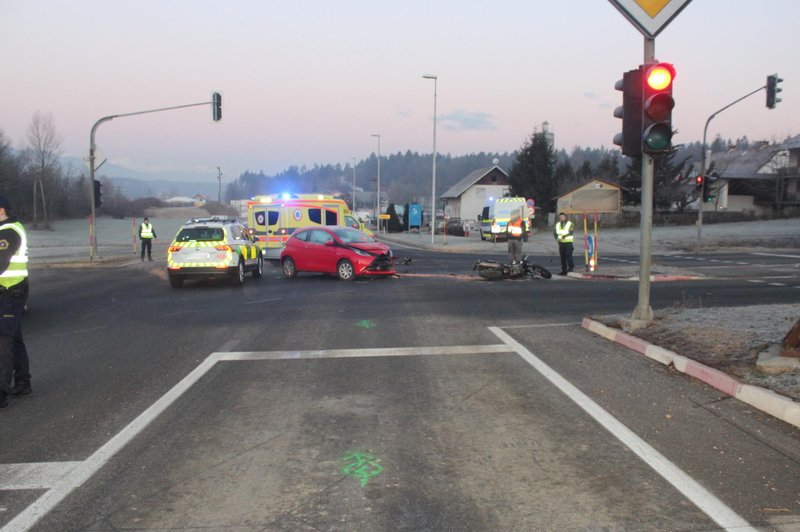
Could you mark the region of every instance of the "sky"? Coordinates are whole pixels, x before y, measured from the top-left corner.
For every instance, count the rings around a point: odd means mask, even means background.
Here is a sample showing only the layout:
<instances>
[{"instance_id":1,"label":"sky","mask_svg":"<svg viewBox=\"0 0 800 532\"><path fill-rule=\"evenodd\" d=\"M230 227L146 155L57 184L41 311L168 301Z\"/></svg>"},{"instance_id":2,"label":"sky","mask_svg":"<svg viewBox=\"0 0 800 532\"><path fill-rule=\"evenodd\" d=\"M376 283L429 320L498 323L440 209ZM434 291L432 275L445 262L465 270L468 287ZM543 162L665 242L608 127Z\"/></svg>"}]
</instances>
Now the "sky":
<instances>
[{"instance_id":1,"label":"sky","mask_svg":"<svg viewBox=\"0 0 800 532\"><path fill-rule=\"evenodd\" d=\"M23 146L34 112L51 113L66 156L87 157L91 126L103 116L211 101L214 90L223 95L223 119L212 122L210 105L116 119L98 126L97 147L110 162L137 171L167 172L217 180L217 166L229 180L248 170L274 174L292 165L343 164L369 157L380 145L381 155L409 151L432 153L435 87L438 153L504 152L516 150L547 120L557 148L613 146L612 139L622 126L612 113L623 97L613 87L624 71L638 67L643 57L643 35L606 0L405 0L401 1L323 0L212 0L0 0L0 129L15 148ZM725 105L765 84L767 74L780 74L783 101L773 110L767 110L763 90L715 117L709 128L709 137L781 140L800 131L800 66L796 25L800 17L798 0L693 0L655 39L656 58L675 64L674 143L701 141L706 118ZM437 82L421 77L426 74L439 76Z\"/></svg>"}]
</instances>

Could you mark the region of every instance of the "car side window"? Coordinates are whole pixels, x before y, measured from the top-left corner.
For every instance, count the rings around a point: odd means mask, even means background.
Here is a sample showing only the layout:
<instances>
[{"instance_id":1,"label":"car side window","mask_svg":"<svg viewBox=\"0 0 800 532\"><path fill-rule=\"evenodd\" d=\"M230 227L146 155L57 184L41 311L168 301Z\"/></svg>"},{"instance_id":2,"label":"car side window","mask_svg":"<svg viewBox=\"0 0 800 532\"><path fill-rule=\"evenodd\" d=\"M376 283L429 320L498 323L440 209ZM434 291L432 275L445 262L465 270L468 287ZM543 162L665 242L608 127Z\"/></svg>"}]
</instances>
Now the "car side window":
<instances>
[{"instance_id":1,"label":"car side window","mask_svg":"<svg viewBox=\"0 0 800 532\"><path fill-rule=\"evenodd\" d=\"M232 238L235 240L240 240L244 239L242 232L242 227L239 225L232 225L231 230L232 234Z\"/></svg>"},{"instance_id":2,"label":"car side window","mask_svg":"<svg viewBox=\"0 0 800 532\"><path fill-rule=\"evenodd\" d=\"M333 240L332 236L324 231L317 230L311 231L311 235L310 242L318 244L324 244L329 241Z\"/></svg>"},{"instance_id":3,"label":"car side window","mask_svg":"<svg viewBox=\"0 0 800 532\"><path fill-rule=\"evenodd\" d=\"M299 240L304 242L308 242L310 233L310 231L301 231L303 232L295 233L293 236Z\"/></svg>"}]
</instances>

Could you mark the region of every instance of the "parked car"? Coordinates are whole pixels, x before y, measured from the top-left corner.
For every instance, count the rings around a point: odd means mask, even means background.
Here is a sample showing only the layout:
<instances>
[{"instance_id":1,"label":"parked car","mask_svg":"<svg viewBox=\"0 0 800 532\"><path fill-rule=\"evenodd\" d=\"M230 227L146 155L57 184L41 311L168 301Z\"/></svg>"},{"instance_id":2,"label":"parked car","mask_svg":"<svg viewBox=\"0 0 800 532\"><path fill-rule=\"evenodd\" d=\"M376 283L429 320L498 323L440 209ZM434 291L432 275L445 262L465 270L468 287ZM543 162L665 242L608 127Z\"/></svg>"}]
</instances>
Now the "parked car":
<instances>
[{"instance_id":1,"label":"parked car","mask_svg":"<svg viewBox=\"0 0 800 532\"><path fill-rule=\"evenodd\" d=\"M281 263L284 276L290 279L295 277L298 272L316 272L334 274L342 280L349 281L361 276L379 276L392 275L396 273L392 251L387 245L376 240L363 232L353 228L336 226L318 226L303 228L294 232L281 253Z\"/></svg>"}]
</instances>

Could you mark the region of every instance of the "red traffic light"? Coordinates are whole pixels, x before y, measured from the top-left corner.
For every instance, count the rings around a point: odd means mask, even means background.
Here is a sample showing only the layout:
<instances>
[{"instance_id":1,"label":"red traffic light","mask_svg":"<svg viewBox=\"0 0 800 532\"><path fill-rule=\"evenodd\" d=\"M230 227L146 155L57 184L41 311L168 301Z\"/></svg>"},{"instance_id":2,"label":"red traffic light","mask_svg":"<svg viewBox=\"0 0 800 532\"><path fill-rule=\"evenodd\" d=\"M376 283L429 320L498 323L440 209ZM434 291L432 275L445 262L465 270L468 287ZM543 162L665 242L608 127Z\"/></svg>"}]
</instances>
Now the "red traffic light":
<instances>
[{"instance_id":1,"label":"red traffic light","mask_svg":"<svg viewBox=\"0 0 800 532\"><path fill-rule=\"evenodd\" d=\"M646 83L651 90L660 91L667 89L672 83L675 76L675 69L671 64L665 63L659 63L650 67L647 71L645 78Z\"/></svg>"},{"instance_id":2,"label":"red traffic light","mask_svg":"<svg viewBox=\"0 0 800 532\"><path fill-rule=\"evenodd\" d=\"M696 178L696 183L698 186L703 184L703 176L699 175Z\"/></svg>"}]
</instances>

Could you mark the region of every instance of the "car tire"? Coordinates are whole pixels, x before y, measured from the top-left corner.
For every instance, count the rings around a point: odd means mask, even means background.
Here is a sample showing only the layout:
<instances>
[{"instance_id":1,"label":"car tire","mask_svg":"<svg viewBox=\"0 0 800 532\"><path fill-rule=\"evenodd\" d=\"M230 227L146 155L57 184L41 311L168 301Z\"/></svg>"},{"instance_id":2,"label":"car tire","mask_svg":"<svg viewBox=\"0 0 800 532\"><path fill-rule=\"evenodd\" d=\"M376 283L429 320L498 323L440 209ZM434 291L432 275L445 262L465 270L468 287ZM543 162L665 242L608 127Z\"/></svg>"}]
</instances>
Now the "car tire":
<instances>
[{"instance_id":1,"label":"car tire","mask_svg":"<svg viewBox=\"0 0 800 532\"><path fill-rule=\"evenodd\" d=\"M337 268L336 272L339 279L343 281L351 281L355 279L355 269L351 261L344 259L337 264Z\"/></svg>"},{"instance_id":2,"label":"car tire","mask_svg":"<svg viewBox=\"0 0 800 532\"><path fill-rule=\"evenodd\" d=\"M263 273L263 258L260 254L257 259L257 263L255 267L252 272L252 274L253 278L258 279L262 277Z\"/></svg>"},{"instance_id":3,"label":"car tire","mask_svg":"<svg viewBox=\"0 0 800 532\"><path fill-rule=\"evenodd\" d=\"M182 276L176 275L169 275L169 279L170 285L174 288L178 288L182 287L184 282L184 278Z\"/></svg>"},{"instance_id":4,"label":"car tire","mask_svg":"<svg viewBox=\"0 0 800 532\"><path fill-rule=\"evenodd\" d=\"M291 257L285 257L282 261L282 270L283 274L286 279L292 279L296 277L297 273L297 269L295 263Z\"/></svg>"},{"instance_id":5,"label":"car tire","mask_svg":"<svg viewBox=\"0 0 800 532\"><path fill-rule=\"evenodd\" d=\"M232 284L235 286L242 286L244 281L244 262L240 259L237 265L232 274Z\"/></svg>"}]
</instances>

